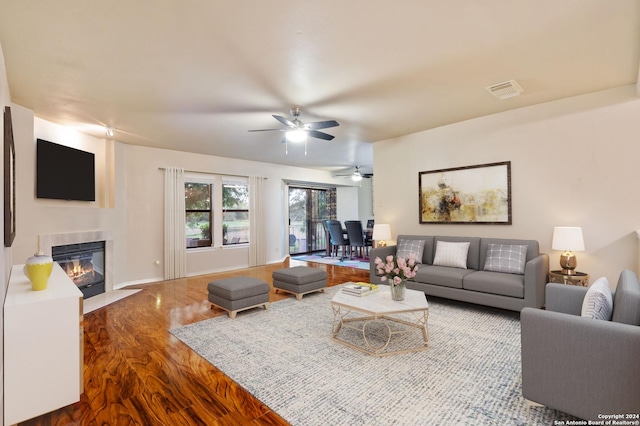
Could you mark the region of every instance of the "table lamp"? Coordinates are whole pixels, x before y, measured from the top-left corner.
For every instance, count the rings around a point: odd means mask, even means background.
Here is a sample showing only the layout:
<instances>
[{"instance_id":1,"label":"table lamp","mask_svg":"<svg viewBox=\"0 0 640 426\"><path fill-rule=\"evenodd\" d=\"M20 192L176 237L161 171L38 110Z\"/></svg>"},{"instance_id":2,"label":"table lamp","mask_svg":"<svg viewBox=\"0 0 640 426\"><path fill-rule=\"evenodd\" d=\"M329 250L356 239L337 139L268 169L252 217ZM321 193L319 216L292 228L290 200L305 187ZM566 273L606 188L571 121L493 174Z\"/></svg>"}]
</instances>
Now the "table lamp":
<instances>
[{"instance_id":1,"label":"table lamp","mask_svg":"<svg viewBox=\"0 0 640 426\"><path fill-rule=\"evenodd\" d=\"M383 247L387 246L386 240L390 240L391 236L390 225L388 224L374 224L372 238L376 243L376 247Z\"/></svg>"},{"instance_id":2,"label":"table lamp","mask_svg":"<svg viewBox=\"0 0 640 426\"><path fill-rule=\"evenodd\" d=\"M560 266L562 269L562 273L566 275L574 275L577 264L576 256L571 252L576 251L584 251L585 249L581 227L554 227L554 230L552 244L552 249L565 251L561 254L560 261Z\"/></svg>"}]
</instances>

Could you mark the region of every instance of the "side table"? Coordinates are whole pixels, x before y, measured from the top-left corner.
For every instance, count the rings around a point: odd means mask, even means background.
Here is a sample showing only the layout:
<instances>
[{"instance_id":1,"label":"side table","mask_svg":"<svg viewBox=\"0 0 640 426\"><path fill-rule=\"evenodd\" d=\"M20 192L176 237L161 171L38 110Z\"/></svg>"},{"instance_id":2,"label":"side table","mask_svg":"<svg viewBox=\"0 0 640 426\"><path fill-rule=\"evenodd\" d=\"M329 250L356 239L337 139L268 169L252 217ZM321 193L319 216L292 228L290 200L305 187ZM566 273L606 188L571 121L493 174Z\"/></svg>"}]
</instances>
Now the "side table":
<instances>
[{"instance_id":1,"label":"side table","mask_svg":"<svg viewBox=\"0 0 640 426\"><path fill-rule=\"evenodd\" d=\"M585 273L580 272L576 272L571 275L564 274L561 270L549 271L549 283L557 283L587 287L589 286L589 275Z\"/></svg>"}]
</instances>

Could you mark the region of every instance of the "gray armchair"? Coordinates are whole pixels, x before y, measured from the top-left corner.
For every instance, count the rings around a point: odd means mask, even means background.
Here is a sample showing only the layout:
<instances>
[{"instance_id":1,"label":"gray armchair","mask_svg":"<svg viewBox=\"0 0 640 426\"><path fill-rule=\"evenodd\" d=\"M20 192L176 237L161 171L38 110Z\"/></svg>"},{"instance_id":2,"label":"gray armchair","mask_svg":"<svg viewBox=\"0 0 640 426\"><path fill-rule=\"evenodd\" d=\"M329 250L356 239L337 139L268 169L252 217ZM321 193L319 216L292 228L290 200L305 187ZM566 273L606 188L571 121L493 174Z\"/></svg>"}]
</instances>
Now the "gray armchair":
<instances>
[{"instance_id":1,"label":"gray armchair","mask_svg":"<svg viewBox=\"0 0 640 426\"><path fill-rule=\"evenodd\" d=\"M531 406L543 405L586 420L603 420L599 415L640 413L640 284L636 275L631 271L625 269L620 276L614 296L612 321L604 321L580 317L582 304L587 288L561 284L547 284L546 289L546 310L525 308L521 311L522 391L527 403L527 414Z\"/></svg>"}]
</instances>

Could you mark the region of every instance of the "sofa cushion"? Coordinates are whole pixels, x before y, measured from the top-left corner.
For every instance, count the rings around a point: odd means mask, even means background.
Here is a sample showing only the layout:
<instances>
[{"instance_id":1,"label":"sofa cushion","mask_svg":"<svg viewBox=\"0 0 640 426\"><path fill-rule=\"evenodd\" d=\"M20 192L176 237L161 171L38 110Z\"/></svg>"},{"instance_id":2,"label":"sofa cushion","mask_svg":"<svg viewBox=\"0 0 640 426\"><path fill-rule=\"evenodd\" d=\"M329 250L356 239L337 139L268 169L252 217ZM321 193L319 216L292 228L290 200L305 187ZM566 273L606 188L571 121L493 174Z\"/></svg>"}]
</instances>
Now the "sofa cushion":
<instances>
[{"instance_id":1,"label":"sofa cushion","mask_svg":"<svg viewBox=\"0 0 640 426\"><path fill-rule=\"evenodd\" d=\"M476 271L465 276L463 282L463 288L467 290L493 294L517 298L524 298L524 275L508 274L498 272L484 271Z\"/></svg>"},{"instance_id":2,"label":"sofa cushion","mask_svg":"<svg viewBox=\"0 0 640 426\"><path fill-rule=\"evenodd\" d=\"M399 239L397 246L396 256L400 258L408 259L411 252L415 255L416 263L422 263L423 254L424 250L425 240Z\"/></svg>"},{"instance_id":3,"label":"sofa cushion","mask_svg":"<svg viewBox=\"0 0 640 426\"><path fill-rule=\"evenodd\" d=\"M467 269L467 259L470 243L468 242L458 242L436 241L436 249L433 264L435 266L444 266L458 268Z\"/></svg>"},{"instance_id":4,"label":"sofa cushion","mask_svg":"<svg viewBox=\"0 0 640 426\"><path fill-rule=\"evenodd\" d=\"M469 269L480 270L480 261L479 257L480 251L480 243L481 239L478 237L467 237L445 236L434 236L433 253L435 254L437 243L439 241L452 242L456 243L461 242L470 242L467 258L467 263L466 267ZM435 256L432 259L433 260Z\"/></svg>"},{"instance_id":5,"label":"sofa cushion","mask_svg":"<svg viewBox=\"0 0 640 426\"><path fill-rule=\"evenodd\" d=\"M523 245L493 244L489 244L486 255L484 266L484 271L489 271L507 273L524 274L524 271L526 262L527 246Z\"/></svg>"},{"instance_id":6,"label":"sofa cushion","mask_svg":"<svg viewBox=\"0 0 640 426\"><path fill-rule=\"evenodd\" d=\"M484 266L482 263L486 258L487 251L490 244L522 245L527 246L527 251L526 262L527 262L535 258L539 255L539 245L538 241L532 240L515 239L497 238L481 238L480 243L480 254L479 256L481 264L479 268L474 268L477 269L482 270Z\"/></svg>"},{"instance_id":7,"label":"sofa cushion","mask_svg":"<svg viewBox=\"0 0 640 426\"><path fill-rule=\"evenodd\" d=\"M420 265L415 277L410 281L412 281L461 289L463 284L463 278L467 275L473 272L473 270L429 265Z\"/></svg>"},{"instance_id":8,"label":"sofa cushion","mask_svg":"<svg viewBox=\"0 0 640 426\"><path fill-rule=\"evenodd\" d=\"M640 284L635 273L629 270L623 270L620 276L617 285L613 305L613 312L612 321L632 325L640 325Z\"/></svg>"},{"instance_id":9,"label":"sofa cushion","mask_svg":"<svg viewBox=\"0 0 640 426\"><path fill-rule=\"evenodd\" d=\"M423 256L421 262L423 264L431 264L433 259L434 241L434 236L414 235L407 234L405 235L397 235L397 241L405 240L418 240L425 241L424 245L424 249Z\"/></svg>"},{"instance_id":10,"label":"sofa cushion","mask_svg":"<svg viewBox=\"0 0 640 426\"><path fill-rule=\"evenodd\" d=\"M589 318L608 321L612 319L613 303L612 293L606 277L601 277L591 284L583 300L581 316Z\"/></svg>"}]
</instances>

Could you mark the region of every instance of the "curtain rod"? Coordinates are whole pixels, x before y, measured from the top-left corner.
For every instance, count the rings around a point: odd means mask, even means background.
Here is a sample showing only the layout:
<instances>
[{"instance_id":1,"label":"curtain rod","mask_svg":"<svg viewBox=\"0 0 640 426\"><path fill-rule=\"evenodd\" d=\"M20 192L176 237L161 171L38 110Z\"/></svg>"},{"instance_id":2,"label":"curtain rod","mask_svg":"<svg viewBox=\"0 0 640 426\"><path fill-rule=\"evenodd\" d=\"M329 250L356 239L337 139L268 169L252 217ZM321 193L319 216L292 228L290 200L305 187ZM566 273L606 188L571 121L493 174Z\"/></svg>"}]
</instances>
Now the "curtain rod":
<instances>
[{"instance_id":1,"label":"curtain rod","mask_svg":"<svg viewBox=\"0 0 640 426\"><path fill-rule=\"evenodd\" d=\"M214 172L207 172L191 170L186 170L185 168L184 172L189 173L209 174L210 175L228 176L235 177L250 177L248 176L237 174L233 174ZM164 167L160 167L157 169L165 171L167 169ZM266 180L269 178L265 177L259 177Z\"/></svg>"}]
</instances>

